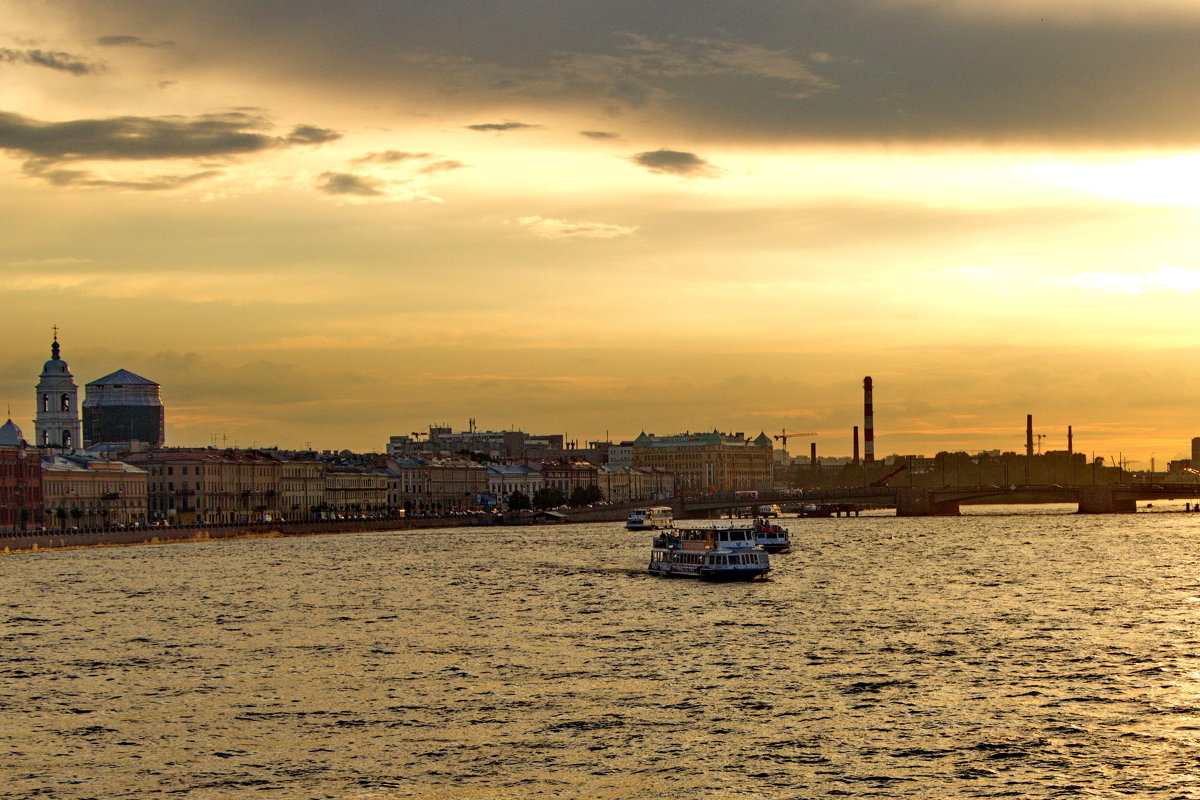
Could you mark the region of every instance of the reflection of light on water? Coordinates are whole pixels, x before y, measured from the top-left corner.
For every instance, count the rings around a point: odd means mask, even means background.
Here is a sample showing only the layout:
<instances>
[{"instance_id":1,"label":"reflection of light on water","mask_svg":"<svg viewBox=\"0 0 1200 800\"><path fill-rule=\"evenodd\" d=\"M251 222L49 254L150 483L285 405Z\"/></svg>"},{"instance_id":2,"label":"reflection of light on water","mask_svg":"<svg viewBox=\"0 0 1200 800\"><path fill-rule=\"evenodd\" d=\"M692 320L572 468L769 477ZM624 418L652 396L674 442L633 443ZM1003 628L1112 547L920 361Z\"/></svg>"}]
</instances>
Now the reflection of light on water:
<instances>
[{"instance_id":1,"label":"reflection of light on water","mask_svg":"<svg viewBox=\"0 0 1200 800\"><path fill-rule=\"evenodd\" d=\"M974 505L965 504L960 506L960 512L962 516L1053 515L1073 514L1077 512L1077 503L1047 503L1045 504L996 504Z\"/></svg>"},{"instance_id":2,"label":"reflection of light on water","mask_svg":"<svg viewBox=\"0 0 1200 800\"><path fill-rule=\"evenodd\" d=\"M56 775L89 774L88 796L162 796L207 788L231 796L254 784L288 796L390 797L403 779L405 795L437 800L543 796L579 800L751 797L769 800L870 793L894 797L1049 796L1046 777L1082 796L1177 796L1190 793L1200 771L1200 617L1200 550L1200 520L1177 514L1083 515L1045 513L1045 506L972 507L995 513L945 518L788 519L796 551L779 557L772 582L725 586L642 578L651 536L626 533L620 523L403 534L380 533L67 552L4 561L0 595L22 599L0 609L0 627L20 637L20 661L0 662L6 704L23 712L0 716L0 742L19 742L48 766L6 778L6 797L53 795L69 800ZM124 742L155 740L161 753L189 748L202 738L210 755L178 761L171 773L143 769ZM111 733L77 715L86 710Z\"/></svg>"}]
</instances>

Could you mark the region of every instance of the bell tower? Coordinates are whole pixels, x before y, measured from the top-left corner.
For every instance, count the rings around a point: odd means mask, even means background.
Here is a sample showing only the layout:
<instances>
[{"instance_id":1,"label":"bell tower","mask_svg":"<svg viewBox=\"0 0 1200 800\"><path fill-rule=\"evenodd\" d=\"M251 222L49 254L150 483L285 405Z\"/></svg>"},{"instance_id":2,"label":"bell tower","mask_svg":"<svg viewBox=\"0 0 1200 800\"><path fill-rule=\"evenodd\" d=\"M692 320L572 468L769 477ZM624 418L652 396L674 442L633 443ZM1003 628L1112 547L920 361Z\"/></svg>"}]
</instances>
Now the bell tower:
<instances>
[{"instance_id":1,"label":"bell tower","mask_svg":"<svg viewBox=\"0 0 1200 800\"><path fill-rule=\"evenodd\" d=\"M60 356L60 347L55 326L52 347L52 358L45 363L36 388L35 443L37 447L70 451L82 448L81 428L77 398L78 390L68 365Z\"/></svg>"}]
</instances>

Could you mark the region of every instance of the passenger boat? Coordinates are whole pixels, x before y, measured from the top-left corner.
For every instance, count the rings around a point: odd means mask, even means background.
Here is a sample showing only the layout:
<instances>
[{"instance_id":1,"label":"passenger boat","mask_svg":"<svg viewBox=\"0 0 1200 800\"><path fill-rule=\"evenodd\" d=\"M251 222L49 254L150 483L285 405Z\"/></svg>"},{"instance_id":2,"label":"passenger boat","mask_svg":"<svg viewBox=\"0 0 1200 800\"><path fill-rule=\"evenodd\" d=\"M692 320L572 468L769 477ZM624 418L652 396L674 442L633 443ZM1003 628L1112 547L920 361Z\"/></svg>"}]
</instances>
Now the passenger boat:
<instances>
[{"instance_id":1,"label":"passenger boat","mask_svg":"<svg viewBox=\"0 0 1200 800\"><path fill-rule=\"evenodd\" d=\"M790 551L790 542L789 531L780 524L763 519L756 519L753 526L757 544L770 553L785 553Z\"/></svg>"},{"instance_id":2,"label":"passenger boat","mask_svg":"<svg viewBox=\"0 0 1200 800\"><path fill-rule=\"evenodd\" d=\"M626 529L632 531L669 529L673 524L673 509L668 506L657 506L633 510L627 520Z\"/></svg>"},{"instance_id":3,"label":"passenger boat","mask_svg":"<svg viewBox=\"0 0 1200 800\"><path fill-rule=\"evenodd\" d=\"M771 570L768 553L756 544L756 534L751 528L742 527L678 527L654 537L648 570L653 574L669 577L691 577L712 581L749 581L766 575Z\"/></svg>"}]
</instances>

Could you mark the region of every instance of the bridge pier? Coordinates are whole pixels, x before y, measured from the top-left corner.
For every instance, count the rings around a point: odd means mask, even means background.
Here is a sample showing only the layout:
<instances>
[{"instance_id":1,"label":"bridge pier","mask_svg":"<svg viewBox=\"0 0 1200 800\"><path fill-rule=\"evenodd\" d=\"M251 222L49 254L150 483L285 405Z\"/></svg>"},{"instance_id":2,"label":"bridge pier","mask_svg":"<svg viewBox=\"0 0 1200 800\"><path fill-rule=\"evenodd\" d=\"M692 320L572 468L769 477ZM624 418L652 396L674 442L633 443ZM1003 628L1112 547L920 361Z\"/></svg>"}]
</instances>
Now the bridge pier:
<instances>
[{"instance_id":1,"label":"bridge pier","mask_svg":"<svg viewBox=\"0 0 1200 800\"><path fill-rule=\"evenodd\" d=\"M1107 486L1085 486L1078 489L1079 506L1078 513L1087 514L1120 513L1136 513L1136 500L1128 497L1117 497L1114 488Z\"/></svg>"},{"instance_id":2,"label":"bridge pier","mask_svg":"<svg viewBox=\"0 0 1200 800\"><path fill-rule=\"evenodd\" d=\"M896 488L896 498L897 516L906 517L929 516L960 516L959 504L954 501L936 501L931 495L930 490L922 488Z\"/></svg>"}]
</instances>

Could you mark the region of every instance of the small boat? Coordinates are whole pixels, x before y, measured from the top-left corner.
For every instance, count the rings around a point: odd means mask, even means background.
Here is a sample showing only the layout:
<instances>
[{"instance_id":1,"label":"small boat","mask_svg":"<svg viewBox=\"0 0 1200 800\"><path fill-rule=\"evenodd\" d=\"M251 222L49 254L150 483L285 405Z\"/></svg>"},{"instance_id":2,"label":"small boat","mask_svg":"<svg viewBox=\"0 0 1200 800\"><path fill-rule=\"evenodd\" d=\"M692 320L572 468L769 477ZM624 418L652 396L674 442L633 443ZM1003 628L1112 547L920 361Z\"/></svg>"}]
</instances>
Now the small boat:
<instances>
[{"instance_id":1,"label":"small boat","mask_svg":"<svg viewBox=\"0 0 1200 800\"><path fill-rule=\"evenodd\" d=\"M771 568L767 552L756 544L756 534L751 528L741 527L678 527L654 537L648 569L652 574L669 577L691 577L711 581L750 581L767 575Z\"/></svg>"},{"instance_id":2,"label":"small boat","mask_svg":"<svg viewBox=\"0 0 1200 800\"><path fill-rule=\"evenodd\" d=\"M790 551L790 543L789 530L777 523L771 522L765 519L756 519L753 526L756 538L756 543L769 553L786 553Z\"/></svg>"},{"instance_id":3,"label":"small boat","mask_svg":"<svg viewBox=\"0 0 1200 800\"><path fill-rule=\"evenodd\" d=\"M670 528L673 524L673 509L668 506L656 506L633 510L627 520L625 528L631 531L658 530Z\"/></svg>"}]
</instances>

